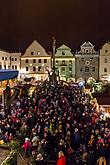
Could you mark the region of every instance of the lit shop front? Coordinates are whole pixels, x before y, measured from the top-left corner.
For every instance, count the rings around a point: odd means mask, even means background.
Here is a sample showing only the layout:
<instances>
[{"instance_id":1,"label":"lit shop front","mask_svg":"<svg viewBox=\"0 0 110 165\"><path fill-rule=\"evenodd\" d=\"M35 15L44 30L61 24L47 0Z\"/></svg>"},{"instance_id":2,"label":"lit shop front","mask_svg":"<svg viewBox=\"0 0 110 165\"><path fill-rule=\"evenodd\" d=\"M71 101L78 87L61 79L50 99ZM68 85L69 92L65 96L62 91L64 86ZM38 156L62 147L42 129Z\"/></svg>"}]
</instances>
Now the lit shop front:
<instances>
[{"instance_id":1,"label":"lit shop front","mask_svg":"<svg viewBox=\"0 0 110 165\"><path fill-rule=\"evenodd\" d=\"M4 91L5 91L7 86L9 86L11 89L15 84L16 86L17 80L16 78L18 77L18 73L20 73L16 70L17 71L13 70L5 69L0 69L0 102L2 102L3 104L4 100Z\"/></svg>"}]
</instances>

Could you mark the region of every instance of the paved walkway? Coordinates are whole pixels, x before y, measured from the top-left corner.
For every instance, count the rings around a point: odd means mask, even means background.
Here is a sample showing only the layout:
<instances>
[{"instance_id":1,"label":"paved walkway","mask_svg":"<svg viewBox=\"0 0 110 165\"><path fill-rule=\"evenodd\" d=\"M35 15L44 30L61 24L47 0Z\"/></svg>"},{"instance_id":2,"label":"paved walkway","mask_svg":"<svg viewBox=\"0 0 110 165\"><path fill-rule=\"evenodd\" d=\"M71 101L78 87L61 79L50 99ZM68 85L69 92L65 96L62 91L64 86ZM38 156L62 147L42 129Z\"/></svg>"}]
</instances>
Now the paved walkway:
<instances>
[{"instance_id":1,"label":"paved walkway","mask_svg":"<svg viewBox=\"0 0 110 165\"><path fill-rule=\"evenodd\" d=\"M10 151L6 149L0 148L0 165L1 165L2 162L6 159L10 152Z\"/></svg>"}]
</instances>

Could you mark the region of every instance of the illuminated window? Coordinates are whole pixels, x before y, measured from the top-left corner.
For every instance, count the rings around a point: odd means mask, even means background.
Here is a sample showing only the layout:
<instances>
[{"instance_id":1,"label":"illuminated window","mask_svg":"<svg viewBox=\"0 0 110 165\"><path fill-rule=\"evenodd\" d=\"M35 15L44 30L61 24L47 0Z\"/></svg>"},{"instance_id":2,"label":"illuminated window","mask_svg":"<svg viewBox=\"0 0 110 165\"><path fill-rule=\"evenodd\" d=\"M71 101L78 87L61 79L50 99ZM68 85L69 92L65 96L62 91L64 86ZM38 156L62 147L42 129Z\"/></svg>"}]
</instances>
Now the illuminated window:
<instances>
[{"instance_id":1,"label":"illuminated window","mask_svg":"<svg viewBox=\"0 0 110 165\"><path fill-rule=\"evenodd\" d=\"M85 67L85 72L89 72L89 67Z\"/></svg>"},{"instance_id":2,"label":"illuminated window","mask_svg":"<svg viewBox=\"0 0 110 165\"><path fill-rule=\"evenodd\" d=\"M41 59L38 59L38 63L41 63Z\"/></svg>"},{"instance_id":3,"label":"illuminated window","mask_svg":"<svg viewBox=\"0 0 110 165\"><path fill-rule=\"evenodd\" d=\"M104 72L107 72L107 68L104 68Z\"/></svg>"},{"instance_id":4,"label":"illuminated window","mask_svg":"<svg viewBox=\"0 0 110 165\"><path fill-rule=\"evenodd\" d=\"M36 71L36 67L33 67L33 71Z\"/></svg>"},{"instance_id":5,"label":"illuminated window","mask_svg":"<svg viewBox=\"0 0 110 165\"><path fill-rule=\"evenodd\" d=\"M28 63L28 59L26 59L26 63Z\"/></svg>"},{"instance_id":6,"label":"illuminated window","mask_svg":"<svg viewBox=\"0 0 110 165\"><path fill-rule=\"evenodd\" d=\"M40 55L40 51L39 52L38 50L37 55Z\"/></svg>"},{"instance_id":7,"label":"illuminated window","mask_svg":"<svg viewBox=\"0 0 110 165\"><path fill-rule=\"evenodd\" d=\"M36 59L33 59L33 63L36 63Z\"/></svg>"},{"instance_id":8,"label":"illuminated window","mask_svg":"<svg viewBox=\"0 0 110 165\"><path fill-rule=\"evenodd\" d=\"M39 65L38 70L39 71L41 71L41 67Z\"/></svg>"},{"instance_id":9,"label":"illuminated window","mask_svg":"<svg viewBox=\"0 0 110 165\"><path fill-rule=\"evenodd\" d=\"M44 63L47 63L47 59L44 59Z\"/></svg>"},{"instance_id":10,"label":"illuminated window","mask_svg":"<svg viewBox=\"0 0 110 165\"><path fill-rule=\"evenodd\" d=\"M26 67L26 71L28 71L28 67Z\"/></svg>"}]
</instances>

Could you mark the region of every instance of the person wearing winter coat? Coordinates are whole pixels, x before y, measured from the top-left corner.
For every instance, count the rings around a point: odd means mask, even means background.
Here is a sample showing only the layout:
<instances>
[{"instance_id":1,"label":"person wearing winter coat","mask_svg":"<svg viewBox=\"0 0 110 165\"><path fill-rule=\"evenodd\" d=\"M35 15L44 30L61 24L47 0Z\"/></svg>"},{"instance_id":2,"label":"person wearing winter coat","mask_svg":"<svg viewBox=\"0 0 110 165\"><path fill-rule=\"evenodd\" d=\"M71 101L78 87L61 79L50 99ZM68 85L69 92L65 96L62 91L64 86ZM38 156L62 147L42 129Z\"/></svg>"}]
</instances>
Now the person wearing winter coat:
<instances>
[{"instance_id":1,"label":"person wearing winter coat","mask_svg":"<svg viewBox=\"0 0 110 165\"><path fill-rule=\"evenodd\" d=\"M58 154L58 158L57 165L66 165L66 159L63 152L61 150Z\"/></svg>"}]
</instances>

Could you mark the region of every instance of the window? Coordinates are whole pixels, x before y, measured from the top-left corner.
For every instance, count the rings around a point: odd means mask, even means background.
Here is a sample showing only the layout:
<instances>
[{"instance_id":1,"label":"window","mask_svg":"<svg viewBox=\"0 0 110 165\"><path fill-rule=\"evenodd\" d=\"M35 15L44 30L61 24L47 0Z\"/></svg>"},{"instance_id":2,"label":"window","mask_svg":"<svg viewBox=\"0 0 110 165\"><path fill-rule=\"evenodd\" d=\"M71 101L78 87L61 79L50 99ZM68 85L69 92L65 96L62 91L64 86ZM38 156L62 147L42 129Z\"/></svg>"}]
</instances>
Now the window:
<instances>
[{"instance_id":1,"label":"window","mask_svg":"<svg viewBox=\"0 0 110 165\"><path fill-rule=\"evenodd\" d=\"M104 72L107 72L107 68L104 68Z\"/></svg>"},{"instance_id":2,"label":"window","mask_svg":"<svg viewBox=\"0 0 110 165\"><path fill-rule=\"evenodd\" d=\"M63 60L62 63L65 64L65 60Z\"/></svg>"},{"instance_id":3,"label":"window","mask_svg":"<svg viewBox=\"0 0 110 165\"><path fill-rule=\"evenodd\" d=\"M105 53L108 53L108 50L105 50Z\"/></svg>"},{"instance_id":4,"label":"window","mask_svg":"<svg viewBox=\"0 0 110 165\"><path fill-rule=\"evenodd\" d=\"M28 59L26 59L26 63L28 63Z\"/></svg>"},{"instance_id":5,"label":"window","mask_svg":"<svg viewBox=\"0 0 110 165\"><path fill-rule=\"evenodd\" d=\"M12 69L14 69L14 65L12 65Z\"/></svg>"},{"instance_id":6,"label":"window","mask_svg":"<svg viewBox=\"0 0 110 165\"><path fill-rule=\"evenodd\" d=\"M36 67L33 67L33 71L36 71Z\"/></svg>"},{"instance_id":7,"label":"window","mask_svg":"<svg viewBox=\"0 0 110 165\"><path fill-rule=\"evenodd\" d=\"M40 55L40 51L39 52L38 50L37 55Z\"/></svg>"},{"instance_id":8,"label":"window","mask_svg":"<svg viewBox=\"0 0 110 165\"><path fill-rule=\"evenodd\" d=\"M95 72L95 67L92 67L92 71Z\"/></svg>"},{"instance_id":9,"label":"window","mask_svg":"<svg viewBox=\"0 0 110 165\"><path fill-rule=\"evenodd\" d=\"M69 72L72 72L72 67L69 67Z\"/></svg>"},{"instance_id":10,"label":"window","mask_svg":"<svg viewBox=\"0 0 110 165\"><path fill-rule=\"evenodd\" d=\"M56 60L56 64L58 64L58 60Z\"/></svg>"},{"instance_id":11,"label":"window","mask_svg":"<svg viewBox=\"0 0 110 165\"><path fill-rule=\"evenodd\" d=\"M71 61L70 59L69 64L72 64L72 60Z\"/></svg>"},{"instance_id":12,"label":"window","mask_svg":"<svg viewBox=\"0 0 110 165\"><path fill-rule=\"evenodd\" d=\"M13 60L15 59L11 58L12 61L15 61Z\"/></svg>"},{"instance_id":13,"label":"window","mask_svg":"<svg viewBox=\"0 0 110 165\"><path fill-rule=\"evenodd\" d=\"M31 52L31 55L34 55L34 52Z\"/></svg>"},{"instance_id":14,"label":"window","mask_svg":"<svg viewBox=\"0 0 110 165\"><path fill-rule=\"evenodd\" d=\"M26 67L26 71L28 71L28 67Z\"/></svg>"},{"instance_id":15,"label":"window","mask_svg":"<svg viewBox=\"0 0 110 165\"><path fill-rule=\"evenodd\" d=\"M90 61L94 60L92 59L94 58L90 58Z\"/></svg>"},{"instance_id":16,"label":"window","mask_svg":"<svg viewBox=\"0 0 110 165\"><path fill-rule=\"evenodd\" d=\"M33 63L36 63L36 59L33 59Z\"/></svg>"},{"instance_id":17,"label":"window","mask_svg":"<svg viewBox=\"0 0 110 165\"><path fill-rule=\"evenodd\" d=\"M5 60L7 60L7 57L5 57Z\"/></svg>"},{"instance_id":18,"label":"window","mask_svg":"<svg viewBox=\"0 0 110 165\"><path fill-rule=\"evenodd\" d=\"M82 72L83 68L81 66L80 71L81 72Z\"/></svg>"},{"instance_id":19,"label":"window","mask_svg":"<svg viewBox=\"0 0 110 165\"><path fill-rule=\"evenodd\" d=\"M41 63L41 59L38 59L38 63Z\"/></svg>"},{"instance_id":20,"label":"window","mask_svg":"<svg viewBox=\"0 0 110 165\"><path fill-rule=\"evenodd\" d=\"M85 72L89 72L89 67L85 67Z\"/></svg>"},{"instance_id":21,"label":"window","mask_svg":"<svg viewBox=\"0 0 110 165\"><path fill-rule=\"evenodd\" d=\"M4 57L2 57L2 60L4 60Z\"/></svg>"},{"instance_id":22,"label":"window","mask_svg":"<svg viewBox=\"0 0 110 165\"><path fill-rule=\"evenodd\" d=\"M65 72L65 67L62 67L61 70L63 72Z\"/></svg>"},{"instance_id":23,"label":"window","mask_svg":"<svg viewBox=\"0 0 110 165\"><path fill-rule=\"evenodd\" d=\"M17 65L15 65L15 70L17 70Z\"/></svg>"},{"instance_id":24,"label":"window","mask_svg":"<svg viewBox=\"0 0 110 165\"><path fill-rule=\"evenodd\" d=\"M104 63L107 63L107 59L104 59Z\"/></svg>"},{"instance_id":25,"label":"window","mask_svg":"<svg viewBox=\"0 0 110 165\"><path fill-rule=\"evenodd\" d=\"M6 65L4 65L4 69L6 69Z\"/></svg>"},{"instance_id":26,"label":"window","mask_svg":"<svg viewBox=\"0 0 110 165\"><path fill-rule=\"evenodd\" d=\"M65 53L66 52L62 51L62 55L65 55Z\"/></svg>"},{"instance_id":27,"label":"window","mask_svg":"<svg viewBox=\"0 0 110 165\"><path fill-rule=\"evenodd\" d=\"M84 58L81 58L82 61L84 61Z\"/></svg>"},{"instance_id":28,"label":"window","mask_svg":"<svg viewBox=\"0 0 110 165\"><path fill-rule=\"evenodd\" d=\"M2 69L2 65L0 65L0 69Z\"/></svg>"},{"instance_id":29,"label":"window","mask_svg":"<svg viewBox=\"0 0 110 165\"><path fill-rule=\"evenodd\" d=\"M90 50L86 49L86 53L89 53L89 51Z\"/></svg>"},{"instance_id":30,"label":"window","mask_svg":"<svg viewBox=\"0 0 110 165\"><path fill-rule=\"evenodd\" d=\"M38 70L39 71L41 71L41 67L39 65Z\"/></svg>"},{"instance_id":31,"label":"window","mask_svg":"<svg viewBox=\"0 0 110 165\"><path fill-rule=\"evenodd\" d=\"M47 59L44 59L44 63L47 63Z\"/></svg>"},{"instance_id":32,"label":"window","mask_svg":"<svg viewBox=\"0 0 110 165\"><path fill-rule=\"evenodd\" d=\"M17 58L15 58L15 61L17 61Z\"/></svg>"}]
</instances>

